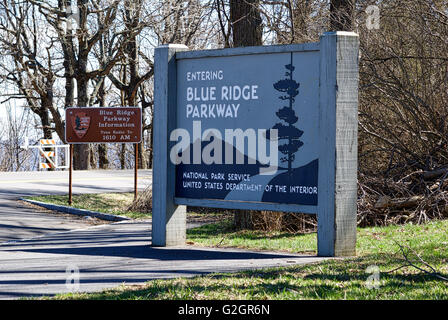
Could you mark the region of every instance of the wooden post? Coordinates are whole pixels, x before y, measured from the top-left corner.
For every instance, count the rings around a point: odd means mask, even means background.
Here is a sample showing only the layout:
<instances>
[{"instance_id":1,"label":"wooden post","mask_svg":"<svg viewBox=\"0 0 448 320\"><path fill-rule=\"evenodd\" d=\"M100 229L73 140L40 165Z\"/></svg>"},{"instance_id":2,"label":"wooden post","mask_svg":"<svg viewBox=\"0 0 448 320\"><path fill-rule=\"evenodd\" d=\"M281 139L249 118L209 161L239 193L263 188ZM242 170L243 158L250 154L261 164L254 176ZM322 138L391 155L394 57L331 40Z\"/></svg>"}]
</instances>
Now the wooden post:
<instances>
[{"instance_id":1,"label":"wooden post","mask_svg":"<svg viewBox=\"0 0 448 320\"><path fill-rule=\"evenodd\" d=\"M73 144L70 144L69 161L69 198L68 203L71 207L73 201L72 200L72 181L73 163L73 153L74 151Z\"/></svg>"},{"instance_id":2,"label":"wooden post","mask_svg":"<svg viewBox=\"0 0 448 320\"><path fill-rule=\"evenodd\" d=\"M320 47L321 56L320 85L320 109L319 182L318 205L318 256L352 256L356 254L357 198L357 151L358 143L358 74L359 40L357 34L350 32L338 32L325 33L321 38Z\"/></svg>"},{"instance_id":3,"label":"wooden post","mask_svg":"<svg viewBox=\"0 0 448 320\"><path fill-rule=\"evenodd\" d=\"M138 196L138 167L139 163L138 160L138 156L139 150L138 143L137 143L133 146L135 146L135 152L134 177L134 200L136 200Z\"/></svg>"},{"instance_id":4,"label":"wooden post","mask_svg":"<svg viewBox=\"0 0 448 320\"><path fill-rule=\"evenodd\" d=\"M175 189L175 165L170 161L169 152L171 144L169 140L170 132L176 128L176 107L177 87L176 52L188 50L187 46L171 44L161 46L155 49L155 77L154 90L155 94L154 109L154 127L153 144L154 148L153 175L153 205L152 228L152 246L167 246L184 245L186 238L186 206L183 205L179 206L174 203Z\"/></svg>"}]
</instances>

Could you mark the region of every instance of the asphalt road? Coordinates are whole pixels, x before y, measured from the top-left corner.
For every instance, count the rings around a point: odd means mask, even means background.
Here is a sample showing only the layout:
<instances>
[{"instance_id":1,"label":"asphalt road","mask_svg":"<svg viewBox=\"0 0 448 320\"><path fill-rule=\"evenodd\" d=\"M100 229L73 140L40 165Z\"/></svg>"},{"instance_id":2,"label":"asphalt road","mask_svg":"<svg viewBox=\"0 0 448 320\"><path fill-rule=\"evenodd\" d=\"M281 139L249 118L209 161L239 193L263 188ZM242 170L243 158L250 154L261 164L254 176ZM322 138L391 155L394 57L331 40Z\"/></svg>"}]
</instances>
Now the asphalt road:
<instances>
[{"instance_id":1,"label":"asphalt road","mask_svg":"<svg viewBox=\"0 0 448 320\"><path fill-rule=\"evenodd\" d=\"M39 172L14 172L12 173L0 172L0 198L5 198L14 199L24 196L50 194L68 194L68 186L69 176L68 171L63 171L45 172L41 171ZM73 190L74 194L91 193L124 192L129 192L133 191L134 185L134 170L97 170L93 171L73 171ZM140 190L144 188L150 184L152 180L152 170L138 170L138 186Z\"/></svg>"},{"instance_id":2,"label":"asphalt road","mask_svg":"<svg viewBox=\"0 0 448 320\"><path fill-rule=\"evenodd\" d=\"M67 231L90 226L85 220L73 216L56 214L47 210L38 210L16 200L25 196L59 194L68 194L68 171L56 171L54 172L36 172L0 173L0 243L12 240L25 239L44 235L49 233ZM113 170L109 171L73 171L73 194L92 193L125 192L132 192L134 188L134 172L130 170L122 171ZM151 182L152 172L148 170L139 170L139 190L146 188Z\"/></svg>"},{"instance_id":3,"label":"asphalt road","mask_svg":"<svg viewBox=\"0 0 448 320\"><path fill-rule=\"evenodd\" d=\"M124 283L128 285L139 284L156 278L190 277L215 272L234 272L242 270L310 263L323 260L323 258L293 254L216 248L200 248L192 246L186 246L170 248L151 248L151 221L130 221L92 226L84 219L35 209L17 201L21 196L43 194L66 194L68 176L66 172L55 172L41 173L32 173L0 173L0 299L15 299L23 297L50 295L75 291L88 292L98 291L118 286ZM74 173L74 193L105 192L125 192L133 190L133 171L90 171ZM139 188L142 189L151 183L151 171L141 171Z\"/></svg>"}]
</instances>

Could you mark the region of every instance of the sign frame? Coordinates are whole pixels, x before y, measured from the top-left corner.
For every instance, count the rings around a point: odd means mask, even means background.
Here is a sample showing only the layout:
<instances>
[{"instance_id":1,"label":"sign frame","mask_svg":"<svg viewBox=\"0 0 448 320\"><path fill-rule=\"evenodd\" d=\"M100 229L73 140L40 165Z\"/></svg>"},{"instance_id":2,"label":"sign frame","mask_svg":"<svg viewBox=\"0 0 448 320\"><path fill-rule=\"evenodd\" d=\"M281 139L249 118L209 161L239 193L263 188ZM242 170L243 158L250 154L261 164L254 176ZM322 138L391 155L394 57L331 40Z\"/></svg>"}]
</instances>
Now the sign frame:
<instances>
[{"instance_id":1,"label":"sign frame","mask_svg":"<svg viewBox=\"0 0 448 320\"><path fill-rule=\"evenodd\" d=\"M319 43L312 43L272 46L248 47L216 50L188 51L188 47L181 45L164 45L155 49L155 74L154 145L152 246L169 246L185 244L186 232L186 206L193 206L232 209L296 212L318 215L318 256L355 256L356 239L357 189L357 180L358 158L357 154L359 59L359 37L354 32L338 32L323 33ZM318 74L319 78L319 114L319 135L318 206L312 206L261 202L176 198L175 193L175 166L170 160L170 150L173 145L169 138L172 131L176 129L177 109L177 61L184 59L192 59L218 57L232 57L278 53L298 53L311 51L319 53L320 59Z\"/></svg>"},{"instance_id":2,"label":"sign frame","mask_svg":"<svg viewBox=\"0 0 448 320\"><path fill-rule=\"evenodd\" d=\"M143 110L139 107L130 107L127 106L123 107L70 107L65 109L66 118L65 125L65 139L67 144L105 144L109 143L128 144L138 144L142 142L143 138L142 132L142 128ZM140 140L136 141L100 141L96 139L93 141L80 141L82 142L73 141L69 142L67 138L68 136L68 131L71 125L68 121L68 117L67 116L70 111L76 111L81 112L93 110L94 112L101 111L113 110L117 110L117 109L130 111L129 110L138 111L140 120L138 123L139 127L134 129L139 135ZM92 123L89 124L92 125Z\"/></svg>"}]
</instances>

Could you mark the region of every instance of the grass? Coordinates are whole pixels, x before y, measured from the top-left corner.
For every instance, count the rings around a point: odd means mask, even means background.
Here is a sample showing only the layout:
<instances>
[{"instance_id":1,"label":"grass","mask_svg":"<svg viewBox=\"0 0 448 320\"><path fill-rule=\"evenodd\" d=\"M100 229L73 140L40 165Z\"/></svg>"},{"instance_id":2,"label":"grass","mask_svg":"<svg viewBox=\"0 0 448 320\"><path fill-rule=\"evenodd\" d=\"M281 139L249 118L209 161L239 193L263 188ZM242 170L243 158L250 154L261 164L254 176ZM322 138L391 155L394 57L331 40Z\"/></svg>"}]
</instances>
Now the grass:
<instances>
[{"instance_id":1,"label":"grass","mask_svg":"<svg viewBox=\"0 0 448 320\"><path fill-rule=\"evenodd\" d=\"M132 219L139 219L150 218L152 214L133 211L128 211L127 209L132 203L134 199L134 193L110 193L108 194L89 194L73 195L73 202L72 206L76 208L99 212L116 215L126 216ZM59 205L68 206L68 195L51 195L49 196L41 196L29 197L26 199Z\"/></svg>"},{"instance_id":2,"label":"grass","mask_svg":"<svg viewBox=\"0 0 448 320\"><path fill-rule=\"evenodd\" d=\"M419 257L431 266L444 277L448 279L448 220L431 222L423 225L407 225L365 228L358 228L357 256L349 259L334 259L311 265L242 272L233 274L217 274L188 278L148 281L145 285L128 287L124 286L98 293L84 294L83 293L59 295L55 299L158 299L167 300L184 299L188 300L215 299L239 300L244 299L295 299L364 299L373 300L388 299L407 300L411 299L424 300L448 299L448 282L438 278L433 274L423 272L409 265L403 258L400 246L406 251L414 264L431 272L419 259ZM246 231L232 231L230 220L216 223L187 231L188 242L198 246L238 247L251 249L309 253L315 253L317 246L316 234L295 234L276 232ZM368 269L375 265L379 270L379 278L372 283L376 286L369 289L367 280L372 278L373 274Z\"/></svg>"},{"instance_id":3,"label":"grass","mask_svg":"<svg viewBox=\"0 0 448 320\"><path fill-rule=\"evenodd\" d=\"M366 287L366 280L372 274L365 272L372 263L378 263L377 257L365 257L346 261L329 261L314 265L243 272L232 274L219 274L188 279L184 278L169 280L152 280L141 286L129 287L123 286L113 290L90 294L69 294L56 297L58 299L109 299L120 300L127 299L138 300L143 299L180 300L217 300L221 299L230 300L307 300L311 299L340 300L344 299L351 300L446 300L448 296L446 283L424 275L417 274L411 270L405 270L395 274L380 274L378 289L370 289ZM379 267L385 269L390 264Z\"/></svg>"},{"instance_id":4,"label":"grass","mask_svg":"<svg viewBox=\"0 0 448 320\"><path fill-rule=\"evenodd\" d=\"M296 252L315 254L316 248L316 234L310 234L302 235L283 232L270 232L246 230L234 231L232 227L233 224L231 220L227 220L214 224L205 225L199 228L192 229L187 231L187 238L190 243L198 246L213 247L234 247L238 248L262 250Z\"/></svg>"},{"instance_id":5,"label":"grass","mask_svg":"<svg viewBox=\"0 0 448 320\"><path fill-rule=\"evenodd\" d=\"M313 299L386 300L448 300L448 282L441 280L434 275L422 272L411 266L406 266L398 244L405 247L413 263L428 270L418 259L417 254L426 262L436 269L442 275L448 278L448 221L436 221L423 225L394 226L379 228L364 228L358 230L357 257L346 259L336 259L310 265L242 272L234 274L218 274L187 278L181 278L169 280L152 280L143 285L130 287L122 286L118 288L98 293L58 295L55 299L124 299L199 300L203 299L250 300L278 299L285 300ZM261 240L262 232L233 232L223 225L211 227L207 226L188 231L189 240L201 245L209 245L224 237L228 242L221 241L220 245L272 250L278 247L286 251L296 252L297 243L303 241L306 251L316 247L316 235L266 234L270 246ZM373 275L368 268L372 266L377 266L380 272L378 279L372 282L376 286L368 288L368 281ZM222 232L217 237L216 231Z\"/></svg>"}]
</instances>

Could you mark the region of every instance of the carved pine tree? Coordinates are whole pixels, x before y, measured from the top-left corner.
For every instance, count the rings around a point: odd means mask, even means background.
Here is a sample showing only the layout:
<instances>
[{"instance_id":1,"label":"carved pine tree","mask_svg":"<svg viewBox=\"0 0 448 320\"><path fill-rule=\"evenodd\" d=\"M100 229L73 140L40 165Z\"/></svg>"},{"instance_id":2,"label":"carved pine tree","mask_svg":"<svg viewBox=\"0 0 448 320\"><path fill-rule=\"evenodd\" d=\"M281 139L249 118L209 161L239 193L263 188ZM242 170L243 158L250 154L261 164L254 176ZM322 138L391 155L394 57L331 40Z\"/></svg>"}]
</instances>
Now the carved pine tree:
<instances>
[{"instance_id":1,"label":"carved pine tree","mask_svg":"<svg viewBox=\"0 0 448 320\"><path fill-rule=\"evenodd\" d=\"M279 151L286 156L280 158L281 162L287 162L288 166L288 171L292 172L292 164L295 159L295 153L303 146L303 142L300 139L304 132L294 126L298 122L299 118L298 117L293 109L296 97L299 93L300 84L293 79L295 68L293 65L293 56L291 52L291 63L285 66L287 70L286 75L285 73L286 78L275 83L274 87L276 90L285 94L279 97L279 99L290 102L288 106L285 106L276 113L277 117L283 121L278 123L272 128L278 130L278 140L286 140L286 142L279 146Z\"/></svg>"}]
</instances>

